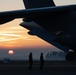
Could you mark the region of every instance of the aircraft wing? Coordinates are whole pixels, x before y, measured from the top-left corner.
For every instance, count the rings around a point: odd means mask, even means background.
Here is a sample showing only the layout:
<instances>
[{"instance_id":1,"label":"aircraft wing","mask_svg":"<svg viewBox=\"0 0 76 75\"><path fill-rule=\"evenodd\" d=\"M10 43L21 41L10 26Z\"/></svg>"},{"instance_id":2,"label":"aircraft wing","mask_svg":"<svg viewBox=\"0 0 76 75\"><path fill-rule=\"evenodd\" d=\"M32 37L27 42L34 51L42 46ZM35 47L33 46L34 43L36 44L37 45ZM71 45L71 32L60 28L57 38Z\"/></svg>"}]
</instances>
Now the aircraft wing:
<instances>
[{"instance_id":1,"label":"aircraft wing","mask_svg":"<svg viewBox=\"0 0 76 75\"><path fill-rule=\"evenodd\" d=\"M0 24L2 24L10 21L14 19L21 18L25 18L32 21L39 17L48 16L46 15L50 16L51 19L51 16L56 16L66 14L72 11L75 11L76 9L76 5L68 5L66 6L56 6L48 7L36 8L30 9L20 10L16 10L10 11L0 12Z\"/></svg>"},{"instance_id":2,"label":"aircraft wing","mask_svg":"<svg viewBox=\"0 0 76 75\"><path fill-rule=\"evenodd\" d=\"M50 34L36 23L32 21L33 22L24 22L20 24L21 26L29 30L28 34L33 35L35 35L44 40L53 45L62 50L66 52L68 52L69 48L62 45L57 42L53 41L58 37L56 37Z\"/></svg>"}]
</instances>

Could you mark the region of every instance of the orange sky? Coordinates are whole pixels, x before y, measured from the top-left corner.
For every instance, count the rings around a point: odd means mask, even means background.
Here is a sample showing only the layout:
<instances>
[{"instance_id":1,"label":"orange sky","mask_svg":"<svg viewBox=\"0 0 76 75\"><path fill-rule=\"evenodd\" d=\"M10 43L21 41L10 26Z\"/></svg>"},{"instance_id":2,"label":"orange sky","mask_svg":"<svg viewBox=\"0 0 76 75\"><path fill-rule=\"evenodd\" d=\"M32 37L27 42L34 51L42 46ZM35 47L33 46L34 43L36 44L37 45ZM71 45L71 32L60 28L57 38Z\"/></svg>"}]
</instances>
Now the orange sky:
<instances>
[{"instance_id":1,"label":"orange sky","mask_svg":"<svg viewBox=\"0 0 76 75\"><path fill-rule=\"evenodd\" d=\"M9 48L18 47L26 47L24 48L33 47L44 47L42 46L46 47L44 46L48 47L46 46L52 46L39 38L35 36L31 36L26 33L30 30L28 30L20 26L19 23L23 20L19 19L17 19L15 20L10 22L2 25L0 27L0 46L3 47Z\"/></svg>"}]
</instances>

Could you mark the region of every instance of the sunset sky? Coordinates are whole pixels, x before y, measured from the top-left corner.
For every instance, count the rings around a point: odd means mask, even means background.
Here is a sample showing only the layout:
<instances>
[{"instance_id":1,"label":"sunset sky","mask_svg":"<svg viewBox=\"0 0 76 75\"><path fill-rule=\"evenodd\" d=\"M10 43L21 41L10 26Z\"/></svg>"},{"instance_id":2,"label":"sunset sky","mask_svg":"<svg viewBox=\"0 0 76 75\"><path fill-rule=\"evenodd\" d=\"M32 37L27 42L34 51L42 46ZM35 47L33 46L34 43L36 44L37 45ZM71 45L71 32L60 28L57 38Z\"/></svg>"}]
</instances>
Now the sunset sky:
<instances>
[{"instance_id":1,"label":"sunset sky","mask_svg":"<svg viewBox=\"0 0 76 75\"><path fill-rule=\"evenodd\" d=\"M54 47L50 44L41 39L36 36L31 36L26 33L30 30L28 30L24 28L19 25L22 21L22 19L16 19L12 21L7 23L0 26L0 56L4 57L9 56L8 52L9 50L13 50L14 52L14 56L24 55L22 56L26 55L25 54L30 52L30 49L32 52L32 49L35 55L37 51L38 52L40 52L38 53L42 52L46 53L45 54L51 50L60 50ZM21 9L25 9L23 3L23 1L21 0L0 0L0 13L1 11L16 10ZM76 0L54 0L56 5L63 5L72 4L76 4Z\"/></svg>"}]
</instances>

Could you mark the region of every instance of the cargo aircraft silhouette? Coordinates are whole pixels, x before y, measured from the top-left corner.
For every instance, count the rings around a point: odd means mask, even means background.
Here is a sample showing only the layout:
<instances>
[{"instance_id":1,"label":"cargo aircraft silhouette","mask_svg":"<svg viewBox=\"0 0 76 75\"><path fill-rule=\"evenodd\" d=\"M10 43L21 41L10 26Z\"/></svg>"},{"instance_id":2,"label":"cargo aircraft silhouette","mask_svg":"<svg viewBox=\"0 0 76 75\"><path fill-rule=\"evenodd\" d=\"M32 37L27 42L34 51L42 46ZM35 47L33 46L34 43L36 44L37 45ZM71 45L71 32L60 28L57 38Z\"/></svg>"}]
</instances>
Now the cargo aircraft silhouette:
<instances>
[{"instance_id":1,"label":"cargo aircraft silhouette","mask_svg":"<svg viewBox=\"0 0 76 75\"><path fill-rule=\"evenodd\" d=\"M51 44L62 50L66 52L70 51L68 50L70 49L74 50L76 53L76 5L71 5L57 6L55 5L53 0L23 0L24 4L26 9L20 10L8 11L4 12L0 12L0 24L4 24L5 23L14 20L12 19L23 18L23 22L20 25L28 29L29 30L28 34L33 35L35 35L46 41Z\"/></svg>"}]
</instances>

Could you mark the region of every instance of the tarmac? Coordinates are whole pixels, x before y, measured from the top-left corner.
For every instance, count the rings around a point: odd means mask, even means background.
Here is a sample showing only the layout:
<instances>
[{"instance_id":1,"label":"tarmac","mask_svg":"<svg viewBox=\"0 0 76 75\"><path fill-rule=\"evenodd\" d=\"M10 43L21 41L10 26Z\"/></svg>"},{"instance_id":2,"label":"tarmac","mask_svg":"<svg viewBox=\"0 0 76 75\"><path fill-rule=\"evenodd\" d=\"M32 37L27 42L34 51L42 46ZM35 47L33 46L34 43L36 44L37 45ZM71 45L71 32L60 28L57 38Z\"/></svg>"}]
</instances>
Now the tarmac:
<instances>
[{"instance_id":1,"label":"tarmac","mask_svg":"<svg viewBox=\"0 0 76 75\"><path fill-rule=\"evenodd\" d=\"M0 75L76 75L76 62L66 61L45 61L44 64L43 68L41 71L40 66L40 62L38 61L34 61L33 64L32 70L29 69L29 62L27 61L12 61L7 63L1 62L0 63Z\"/></svg>"}]
</instances>

